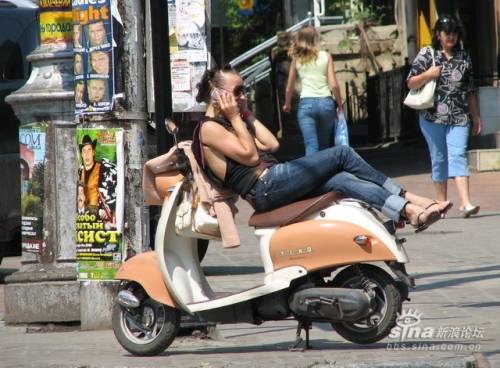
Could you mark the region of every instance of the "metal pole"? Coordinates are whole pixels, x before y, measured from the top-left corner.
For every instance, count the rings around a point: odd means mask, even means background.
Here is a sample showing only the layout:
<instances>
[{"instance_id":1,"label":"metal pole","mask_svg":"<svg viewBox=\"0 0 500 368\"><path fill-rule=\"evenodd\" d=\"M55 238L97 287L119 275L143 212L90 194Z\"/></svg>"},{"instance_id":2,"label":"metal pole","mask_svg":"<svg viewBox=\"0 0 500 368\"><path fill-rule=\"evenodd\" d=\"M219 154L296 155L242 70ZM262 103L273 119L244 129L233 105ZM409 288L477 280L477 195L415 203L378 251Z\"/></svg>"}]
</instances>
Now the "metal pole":
<instances>
[{"instance_id":1,"label":"metal pole","mask_svg":"<svg viewBox=\"0 0 500 368\"><path fill-rule=\"evenodd\" d=\"M172 101L171 84L170 65L168 13L167 1L163 0L153 0L150 2L151 12L151 25L152 45L154 87L155 109L154 119L156 127L157 147L157 153L160 154L167 152L169 148L174 144L171 136L167 134L164 124L165 117L172 117Z\"/></svg>"}]
</instances>

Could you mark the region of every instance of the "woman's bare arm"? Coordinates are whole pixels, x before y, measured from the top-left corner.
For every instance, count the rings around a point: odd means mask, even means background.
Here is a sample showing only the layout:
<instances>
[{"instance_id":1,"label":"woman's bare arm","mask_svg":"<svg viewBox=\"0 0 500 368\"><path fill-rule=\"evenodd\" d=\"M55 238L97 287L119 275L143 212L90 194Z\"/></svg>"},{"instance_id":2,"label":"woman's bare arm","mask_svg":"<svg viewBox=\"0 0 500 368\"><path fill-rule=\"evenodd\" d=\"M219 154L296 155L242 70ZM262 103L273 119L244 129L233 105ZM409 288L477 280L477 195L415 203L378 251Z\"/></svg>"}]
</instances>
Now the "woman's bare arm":
<instances>
[{"instance_id":1,"label":"woman's bare arm","mask_svg":"<svg viewBox=\"0 0 500 368\"><path fill-rule=\"evenodd\" d=\"M439 77L441 73L441 66L431 66L429 69L422 73L418 75L411 77L407 82L407 84L408 88L413 89L418 89L420 88L430 80L433 79L439 78Z\"/></svg>"},{"instance_id":2,"label":"woman's bare arm","mask_svg":"<svg viewBox=\"0 0 500 368\"><path fill-rule=\"evenodd\" d=\"M258 119L254 118L254 120L250 123L253 125L255 132L255 143L258 149L262 151L269 152L276 152L279 148L279 143L275 136L263 125Z\"/></svg>"},{"instance_id":3,"label":"woman's bare arm","mask_svg":"<svg viewBox=\"0 0 500 368\"><path fill-rule=\"evenodd\" d=\"M289 73L288 78L285 94L285 103L283 107L283 111L286 112L290 112L291 110L291 103L293 95L295 88L296 72L297 74L296 67L296 62L295 58L293 58L289 69Z\"/></svg>"},{"instance_id":4,"label":"woman's bare arm","mask_svg":"<svg viewBox=\"0 0 500 368\"><path fill-rule=\"evenodd\" d=\"M343 107L343 103L339 86L338 85L335 74L333 62L332 58L330 54L328 54L328 58L327 77L330 87L330 88L333 93L337 106L338 111L340 112L343 110L342 105Z\"/></svg>"},{"instance_id":5,"label":"woman's bare arm","mask_svg":"<svg viewBox=\"0 0 500 368\"><path fill-rule=\"evenodd\" d=\"M256 166L259 162L259 157L253 136L249 132L245 122L240 117L238 105L233 95L224 91L220 96L219 104L221 110L224 115L230 122L234 130L234 133L227 130L217 123L208 121L202 125L201 132L202 143L230 158L244 165L251 166Z\"/></svg>"},{"instance_id":6,"label":"woman's bare arm","mask_svg":"<svg viewBox=\"0 0 500 368\"><path fill-rule=\"evenodd\" d=\"M482 125L480 115L479 105L477 96L475 92L471 92L467 95L468 101L469 110L472 116L472 131L474 135L478 135L480 134L482 129Z\"/></svg>"}]
</instances>

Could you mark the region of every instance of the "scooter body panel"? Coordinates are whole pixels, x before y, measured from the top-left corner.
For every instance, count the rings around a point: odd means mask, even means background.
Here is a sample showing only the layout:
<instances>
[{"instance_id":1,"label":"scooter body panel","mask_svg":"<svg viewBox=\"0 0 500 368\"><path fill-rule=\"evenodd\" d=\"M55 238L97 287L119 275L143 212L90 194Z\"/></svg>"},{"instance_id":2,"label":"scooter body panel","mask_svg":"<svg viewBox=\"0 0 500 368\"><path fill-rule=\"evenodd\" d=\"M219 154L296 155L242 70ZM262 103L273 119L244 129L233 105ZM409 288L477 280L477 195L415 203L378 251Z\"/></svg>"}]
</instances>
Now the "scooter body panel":
<instances>
[{"instance_id":1,"label":"scooter body panel","mask_svg":"<svg viewBox=\"0 0 500 368\"><path fill-rule=\"evenodd\" d=\"M187 306L191 312L195 312L204 311L212 309L216 309L248 301L288 288L292 280L305 276L308 272L302 267L288 267L272 273L272 277L266 278L264 284L257 287L224 297L197 303L189 304Z\"/></svg>"},{"instance_id":2,"label":"scooter body panel","mask_svg":"<svg viewBox=\"0 0 500 368\"><path fill-rule=\"evenodd\" d=\"M172 189L169 197L163 204L160 218L158 222L155 238L155 251L161 273L163 277L163 281L176 303L178 308L191 312L186 304L207 301L214 298L214 294L209 285L200 266L198 259L197 246L197 240L193 238L182 237L178 236L175 230L176 205L179 200L183 183L181 181Z\"/></svg>"},{"instance_id":3,"label":"scooter body panel","mask_svg":"<svg viewBox=\"0 0 500 368\"><path fill-rule=\"evenodd\" d=\"M355 263L381 261L396 261L404 263L408 261L404 248L396 243L394 237L390 235L381 223L368 211L362 208L359 203L353 202L341 203L326 208L304 221L282 227L275 231L270 240L269 253L274 270L292 266L304 267L309 272L320 269ZM369 244L361 246L355 243L354 238L359 235L364 235L370 238Z\"/></svg>"},{"instance_id":4,"label":"scooter body panel","mask_svg":"<svg viewBox=\"0 0 500 368\"><path fill-rule=\"evenodd\" d=\"M128 260L120 267L115 276L115 279L127 281L134 281L141 285L149 296L158 302L172 307L176 307L176 304L164 282L155 253L153 251L149 251L136 255Z\"/></svg>"},{"instance_id":5,"label":"scooter body panel","mask_svg":"<svg viewBox=\"0 0 500 368\"><path fill-rule=\"evenodd\" d=\"M271 241L271 257L276 271L293 265L303 267L309 271L341 265L365 262L395 260L395 256L374 234L359 226L350 223L333 220L316 220L302 222L284 227L275 233ZM367 246L360 246L353 242L356 235L366 235L372 239Z\"/></svg>"}]
</instances>

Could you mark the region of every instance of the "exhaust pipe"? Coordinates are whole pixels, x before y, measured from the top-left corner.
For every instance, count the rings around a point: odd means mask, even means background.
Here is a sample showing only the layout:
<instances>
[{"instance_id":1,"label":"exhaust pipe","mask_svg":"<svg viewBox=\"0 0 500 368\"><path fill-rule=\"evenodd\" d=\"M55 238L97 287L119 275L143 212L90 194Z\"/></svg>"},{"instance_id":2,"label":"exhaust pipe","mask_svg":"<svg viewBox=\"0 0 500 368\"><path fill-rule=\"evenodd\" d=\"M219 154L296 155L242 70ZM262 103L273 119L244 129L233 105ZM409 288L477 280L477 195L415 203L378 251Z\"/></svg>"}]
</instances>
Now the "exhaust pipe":
<instances>
[{"instance_id":1,"label":"exhaust pipe","mask_svg":"<svg viewBox=\"0 0 500 368\"><path fill-rule=\"evenodd\" d=\"M127 290L122 290L118 293L117 297L117 301L122 307L129 308L136 308L140 306L140 302L137 298L131 291Z\"/></svg>"},{"instance_id":2,"label":"exhaust pipe","mask_svg":"<svg viewBox=\"0 0 500 368\"><path fill-rule=\"evenodd\" d=\"M315 319L326 319L336 321L355 321L367 316L370 312L371 299L369 295L362 290L343 288L306 288L292 294L289 304L291 310L296 314L305 317Z\"/></svg>"}]
</instances>

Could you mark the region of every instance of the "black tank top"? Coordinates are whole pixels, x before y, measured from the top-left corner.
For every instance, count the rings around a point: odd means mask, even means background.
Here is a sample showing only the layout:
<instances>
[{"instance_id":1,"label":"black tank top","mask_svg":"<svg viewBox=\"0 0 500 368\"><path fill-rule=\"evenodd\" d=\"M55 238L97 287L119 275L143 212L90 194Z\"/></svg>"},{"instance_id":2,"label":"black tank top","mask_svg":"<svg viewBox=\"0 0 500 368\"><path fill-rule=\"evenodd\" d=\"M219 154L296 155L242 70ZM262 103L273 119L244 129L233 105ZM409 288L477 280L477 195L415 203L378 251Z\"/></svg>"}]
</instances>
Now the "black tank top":
<instances>
[{"instance_id":1,"label":"black tank top","mask_svg":"<svg viewBox=\"0 0 500 368\"><path fill-rule=\"evenodd\" d=\"M252 189L264 169L270 167L278 162L273 156L265 152L258 150L260 161L258 165L252 167L241 164L225 156L227 166L224 180L219 179L206 164L204 159L203 146L200 136L202 124L207 121L213 121L218 123L228 130L232 130L232 124L225 119L205 116L204 115L194 130L192 148L193 153L198 163L208 178L220 186L230 189L244 197ZM253 131L247 122L247 125L250 132L254 135Z\"/></svg>"}]
</instances>

